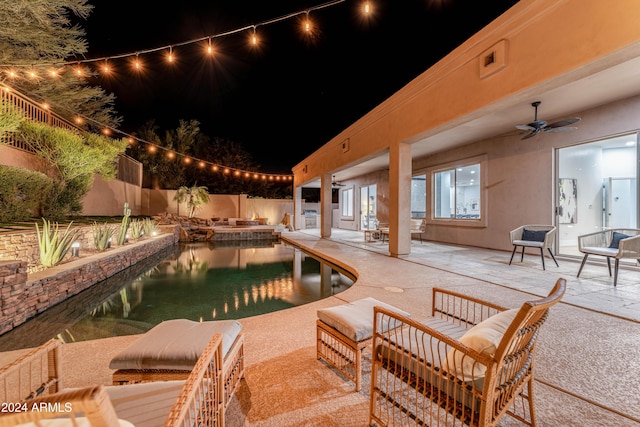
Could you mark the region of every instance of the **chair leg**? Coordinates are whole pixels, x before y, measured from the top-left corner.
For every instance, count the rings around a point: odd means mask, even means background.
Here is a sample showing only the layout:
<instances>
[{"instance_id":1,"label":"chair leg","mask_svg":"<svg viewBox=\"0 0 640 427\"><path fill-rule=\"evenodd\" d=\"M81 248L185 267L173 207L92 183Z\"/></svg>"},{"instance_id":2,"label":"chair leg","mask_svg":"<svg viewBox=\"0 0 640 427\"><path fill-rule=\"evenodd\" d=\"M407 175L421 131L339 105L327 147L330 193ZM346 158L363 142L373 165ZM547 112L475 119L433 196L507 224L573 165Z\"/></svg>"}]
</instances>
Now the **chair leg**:
<instances>
[{"instance_id":1,"label":"chair leg","mask_svg":"<svg viewBox=\"0 0 640 427\"><path fill-rule=\"evenodd\" d=\"M523 259L525 250L525 246L522 247L521 258L521 262L523 262Z\"/></svg>"},{"instance_id":2,"label":"chair leg","mask_svg":"<svg viewBox=\"0 0 640 427\"><path fill-rule=\"evenodd\" d=\"M585 255L583 259L576 277L579 277L584 266L587 260L589 254L585 253Z\"/></svg>"},{"instance_id":3,"label":"chair leg","mask_svg":"<svg viewBox=\"0 0 640 427\"><path fill-rule=\"evenodd\" d=\"M517 249L517 247L515 244L514 246L511 257L509 264L510 265L511 265L514 255Z\"/></svg>"},{"instance_id":4,"label":"chair leg","mask_svg":"<svg viewBox=\"0 0 640 427\"><path fill-rule=\"evenodd\" d=\"M529 408L530 422L530 427L537 427L537 419L535 409L534 399L533 378L531 378L528 383L528 391L527 389L528 397Z\"/></svg>"},{"instance_id":5,"label":"chair leg","mask_svg":"<svg viewBox=\"0 0 640 427\"><path fill-rule=\"evenodd\" d=\"M542 264L543 268L543 270L546 270L545 265L544 256L544 252L543 248L540 248Z\"/></svg>"},{"instance_id":6,"label":"chair leg","mask_svg":"<svg viewBox=\"0 0 640 427\"><path fill-rule=\"evenodd\" d=\"M555 258L555 257L550 248L547 248L549 253L550 253L551 256L557 267L559 267L559 265L556 259Z\"/></svg>"},{"instance_id":7,"label":"chair leg","mask_svg":"<svg viewBox=\"0 0 640 427\"><path fill-rule=\"evenodd\" d=\"M619 267L619 258L616 258L615 261L614 282L614 288L617 284L617 282Z\"/></svg>"},{"instance_id":8,"label":"chair leg","mask_svg":"<svg viewBox=\"0 0 640 427\"><path fill-rule=\"evenodd\" d=\"M610 277L612 276L612 271L611 266L610 257L606 257L607 262L608 266L608 269Z\"/></svg>"}]
</instances>

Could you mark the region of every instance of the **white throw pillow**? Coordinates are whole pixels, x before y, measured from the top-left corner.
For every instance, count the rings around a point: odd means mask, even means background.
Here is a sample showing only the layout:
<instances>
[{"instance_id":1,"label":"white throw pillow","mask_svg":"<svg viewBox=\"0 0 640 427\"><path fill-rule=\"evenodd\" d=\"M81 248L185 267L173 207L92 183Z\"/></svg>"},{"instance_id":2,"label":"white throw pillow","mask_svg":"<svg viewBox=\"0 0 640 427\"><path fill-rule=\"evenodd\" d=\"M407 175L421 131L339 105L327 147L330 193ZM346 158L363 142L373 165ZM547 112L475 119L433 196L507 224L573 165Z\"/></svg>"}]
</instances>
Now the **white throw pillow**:
<instances>
[{"instance_id":1,"label":"white throw pillow","mask_svg":"<svg viewBox=\"0 0 640 427\"><path fill-rule=\"evenodd\" d=\"M496 314L484 320L467 331L459 340L463 344L491 357L493 357L501 341L504 334L513 321L519 310L520 309L511 309ZM463 381L472 381L484 377L487 368L481 364L476 364L473 359L454 349L448 352L444 368L446 371L455 375Z\"/></svg>"}]
</instances>

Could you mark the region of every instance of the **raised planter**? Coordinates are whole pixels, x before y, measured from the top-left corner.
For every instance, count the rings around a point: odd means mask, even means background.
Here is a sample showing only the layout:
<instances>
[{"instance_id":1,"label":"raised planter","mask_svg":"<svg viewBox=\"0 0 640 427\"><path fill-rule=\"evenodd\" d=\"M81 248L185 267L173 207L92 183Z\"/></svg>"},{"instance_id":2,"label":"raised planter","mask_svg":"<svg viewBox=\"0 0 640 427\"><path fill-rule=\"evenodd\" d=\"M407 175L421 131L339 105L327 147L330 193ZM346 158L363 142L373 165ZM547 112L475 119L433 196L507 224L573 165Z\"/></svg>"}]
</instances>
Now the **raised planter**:
<instances>
[{"instance_id":1,"label":"raised planter","mask_svg":"<svg viewBox=\"0 0 640 427\"><path fill-rule=\"evenodd\" d=\"M74 295L111 276L178 242L177 226L169 233L163 234L73 260L54 267L27 274L27 261L11 260L0 262L0 323L0 334L10 330L38 314Z\"/></svg>"}]
</instances>

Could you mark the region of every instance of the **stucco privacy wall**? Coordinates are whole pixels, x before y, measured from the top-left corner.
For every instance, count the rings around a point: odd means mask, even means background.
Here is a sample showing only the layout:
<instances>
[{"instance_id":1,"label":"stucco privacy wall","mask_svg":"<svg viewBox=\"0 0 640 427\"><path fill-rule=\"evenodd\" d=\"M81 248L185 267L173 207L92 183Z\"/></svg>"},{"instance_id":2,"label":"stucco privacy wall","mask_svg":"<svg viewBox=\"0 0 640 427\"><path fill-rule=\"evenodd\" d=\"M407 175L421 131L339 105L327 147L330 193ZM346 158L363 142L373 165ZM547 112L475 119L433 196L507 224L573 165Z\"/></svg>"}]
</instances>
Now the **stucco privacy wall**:
<instances>
[{"instance_id":1,"label":"stucco privacy wall","mask_svg":"<svg viewBox=\"0 0 640 427\"><path fill-rule=\"evenodd\" d=\"M575 0L521 0L505 14L499 17L444 58L293 168L296 187L318 178L322 175L387 150L392 145L414 141L460 125L489 113L528 101L528 90L544 86L545 90L550 90L597 71L601 67L624 61L632 54L628 48L622 56L610 54L631 45L636 56L640 53L640 31L635 14L629 12L638 9L637 0L618 0L606 2ZM506 41L506 66L496 73L484 78L479 77L482 54L502 41ZM345 151L342 145L348 140L349 149ZM593 21L597 16L597 25L584 25Z\"/></svg>"}]
</instances>

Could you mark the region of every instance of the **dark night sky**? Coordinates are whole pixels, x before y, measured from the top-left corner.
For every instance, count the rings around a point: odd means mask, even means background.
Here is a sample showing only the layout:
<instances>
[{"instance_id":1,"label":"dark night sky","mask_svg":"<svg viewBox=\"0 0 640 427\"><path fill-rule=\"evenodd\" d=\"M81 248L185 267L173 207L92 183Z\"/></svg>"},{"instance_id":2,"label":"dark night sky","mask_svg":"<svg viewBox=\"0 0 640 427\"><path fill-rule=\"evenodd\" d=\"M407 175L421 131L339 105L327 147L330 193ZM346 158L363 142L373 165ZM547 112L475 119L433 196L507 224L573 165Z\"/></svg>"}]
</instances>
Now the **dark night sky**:
<instances>
[{"instance_id":1,"label":"dark night sky","mask_svg":"<svg viewBox=\"0 0 640 427\"><path fill-rule=\"evenodd\" d=\"M116 73L110 78L100 78L99 82L107 91L115 93L118 113L123 116L122 131L131 132L149 119L155 119L162 129L176 129L179 119L200 121L203 133L211 137L225 137L242 144L266 173L289 173L292 167L406 84L514 4L515 0L373 0L375 14L365 21L360 12L361 0L349 0L314 12L310 16L319 29L312 41L302 36L297 17L258 28L261 44L259 50L249 48L246 32L214 39L219 53L213 58L207 58L200 43L174 48L177 62L171 66L163 60L164 51L140 56L145 64L145 73L142 77L131 71L125 59L109 61ZM106 57L161 47L222 33L276 18L325 3L320 1L210 0L183 0L167 3L145 0L89 0L95 7L89 19L83 23L89 45L88 58Z\"/></svg>"}]
</instances>

